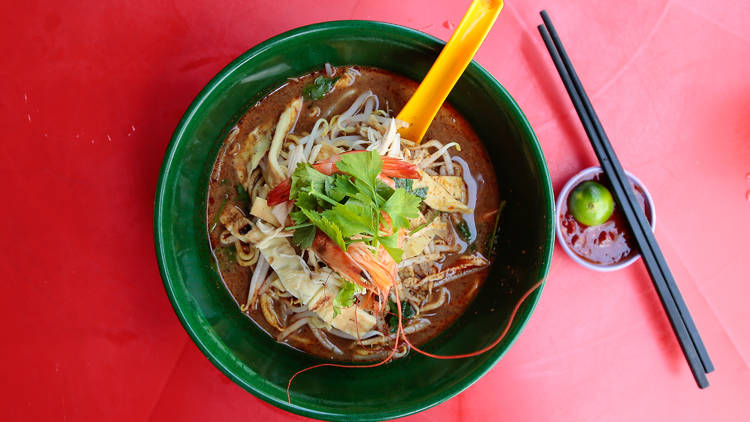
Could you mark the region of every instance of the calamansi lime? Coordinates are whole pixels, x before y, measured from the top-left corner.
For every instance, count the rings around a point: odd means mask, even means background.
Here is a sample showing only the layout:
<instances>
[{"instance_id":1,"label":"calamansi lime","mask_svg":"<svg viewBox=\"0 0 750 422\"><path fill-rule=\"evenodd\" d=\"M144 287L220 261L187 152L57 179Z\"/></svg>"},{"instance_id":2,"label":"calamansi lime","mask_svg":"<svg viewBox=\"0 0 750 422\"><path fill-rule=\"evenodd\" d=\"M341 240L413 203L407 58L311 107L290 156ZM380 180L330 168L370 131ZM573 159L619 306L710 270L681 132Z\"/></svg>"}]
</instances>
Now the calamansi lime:
<instances>
[{"instance_id":1,"label":"calamansi lime","mask_svg":"<svg viewBox=\"0 0 750 422\"><path fill-rule=\"evenodd\" d=\"M590 226L600 225L608 220L612 214L614 209L614 202L611 194L607 188L598 182L592 181L585 181L574 188L569 196L568 205L570 212L577 221L583 224Z\"/></svg>"}]
</instances>

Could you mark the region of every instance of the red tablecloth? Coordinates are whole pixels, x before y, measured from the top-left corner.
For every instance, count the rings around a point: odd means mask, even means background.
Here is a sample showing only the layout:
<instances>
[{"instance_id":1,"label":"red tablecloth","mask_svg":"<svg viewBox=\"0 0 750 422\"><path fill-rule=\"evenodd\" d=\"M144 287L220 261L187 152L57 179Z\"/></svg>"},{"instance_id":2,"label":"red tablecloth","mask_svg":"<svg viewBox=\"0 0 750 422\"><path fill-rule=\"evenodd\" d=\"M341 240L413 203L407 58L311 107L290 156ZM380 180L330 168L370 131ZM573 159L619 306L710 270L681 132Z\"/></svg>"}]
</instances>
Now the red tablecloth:
<instances>
[{"instance_id":1,"label":"red tablecloth","mask_svg":"<svg viewBox=\"0 0 750 422\"><path fill-rule=\"evenodd\" d=\"M162 155L179 117L202 86L229 61L262 40L294 27L326 20L355 18L395 22L447 39L470 1L268 1L122 2L25 0L5 3L0 14L0 127L3 135L0 168L5 194L1 214L3 344L0 348L0 414L4 420L302 420L258 400L228 380L195 348L176 318L162 288L152 244L152 201ZM716 365L708 390L697 389L642 263L612 274L593 273L574 264L558 246L540 305L518 342L492 371L461 395L409 420L522 420L545 421L654 420L748 420L750 416L750 297L748 240L750 236L750 31L750 3L689 0L634 2L589 1L559 2L533 0L507 4L477 59L504 84L526 112L543 146L556 190L575 172L597 162L536 30L539 9L548 8L623 164L645 182L656 200L657 236Z\"/></svg>"}]
</instances>

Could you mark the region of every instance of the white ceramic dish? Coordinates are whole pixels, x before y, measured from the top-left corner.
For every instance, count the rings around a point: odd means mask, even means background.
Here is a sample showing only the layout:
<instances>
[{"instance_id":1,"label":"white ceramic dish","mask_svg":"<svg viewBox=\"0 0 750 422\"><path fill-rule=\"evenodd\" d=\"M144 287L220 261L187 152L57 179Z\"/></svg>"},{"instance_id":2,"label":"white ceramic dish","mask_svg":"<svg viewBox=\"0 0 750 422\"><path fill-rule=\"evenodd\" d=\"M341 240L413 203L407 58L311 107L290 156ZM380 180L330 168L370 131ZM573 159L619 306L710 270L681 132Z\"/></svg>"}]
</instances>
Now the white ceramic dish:
<instances>
[{"instance_id":1,"label":"white ceramic dish","mask_svg":"<svg viewBox=\"0 0 750 422\"><path fill-rule=\"evenodd\" d=\"M611 265L606 265L596 264L585 260L575 253L565 241L562 234L560 220L563 201L567 200L570 191L583 181L591 179L595 175L604 171L599 167L590 167L581 171L572 177L564 186L557 196L555 216L556 226L556 236L559 243L568 256L580 265L595 271L615 271L626 267L632 264L640 258L640 252L625 260ZM626 173L633 183L637 186L644 192L650 211L650 224L653 232L655 228L656 214L653 200L648 190L642 182L631 173L626 171Z\"/></svg>"}]
</instances>

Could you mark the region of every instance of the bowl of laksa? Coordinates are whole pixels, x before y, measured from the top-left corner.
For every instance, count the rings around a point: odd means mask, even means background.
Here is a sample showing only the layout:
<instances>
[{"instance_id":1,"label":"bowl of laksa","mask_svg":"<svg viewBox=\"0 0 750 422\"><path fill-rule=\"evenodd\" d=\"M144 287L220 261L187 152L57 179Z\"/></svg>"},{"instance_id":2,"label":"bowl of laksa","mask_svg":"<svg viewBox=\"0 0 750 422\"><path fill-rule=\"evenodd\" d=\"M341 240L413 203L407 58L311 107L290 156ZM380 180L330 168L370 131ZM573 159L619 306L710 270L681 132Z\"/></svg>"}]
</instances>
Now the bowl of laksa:
<instances>
[{"instance_id":1,"label":"bowl of laksa","mask_svg":"<svg viewBox=\"0 0 750 422\"><path fill-rule=\"evenodd\" d=\"M155 240L157 256L166 291L182 324L203 353L232 380L261 399L291 412L322 419L384 420L408 415L435 405L463 391L496 364L518 336L536 306L549 265L554 237L553 197L543 153L527 120L510 95L488 72L472 61L419 144L399 135L405 124L396 117L445 44L426 34L396 25L364 21L340 21L312 25L287 32L256 46L228 65L200 92L179 123L164 158L155 201Z\"/></svg>"}]
</instances>

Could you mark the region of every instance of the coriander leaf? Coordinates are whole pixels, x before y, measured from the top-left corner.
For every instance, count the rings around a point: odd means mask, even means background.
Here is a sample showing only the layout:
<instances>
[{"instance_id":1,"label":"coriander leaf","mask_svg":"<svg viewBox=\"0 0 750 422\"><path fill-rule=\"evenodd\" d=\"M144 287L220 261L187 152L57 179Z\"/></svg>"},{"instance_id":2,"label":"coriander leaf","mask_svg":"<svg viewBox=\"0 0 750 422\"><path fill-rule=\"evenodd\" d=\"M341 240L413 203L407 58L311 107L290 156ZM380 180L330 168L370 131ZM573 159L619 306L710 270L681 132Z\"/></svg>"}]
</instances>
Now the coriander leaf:
<instances>
[{"instance_id":1,"label":"coriander leaf","mask_svg":"<svg viewBox=\"0 0 750 422\"><path fill-rule=\"evenodd\" d=\"M456 229L460 237L465 241L470 241L472 237L472 234L468 225L465 220L461 220L456 226Z\"/></svg>"},{"instance_id":2,"label":"coriander leaf","mask_svg":"<svg viewBox=\"0 0 750 422\"><path fill-rule=\"evenodd\" d=\"M421 201L417 196L406 192L403 188L396 189L396 190L381 208L390 216L393 226L393 230L395 231L399 228L408 227L409 223L408 219L417 217L419 214L419 205Z\"/></svg>"},{"instance_id":3,"label":"coriander leaf","mask_svg":"<svg viewBox=\"0 0 750 422\"><path fill-rule=\"evenodd\" d=\"M412 317L413 315L414 317L414 310L411 305L408 301L404 300L403 302L402 300L402 313L403 317L407 319Z\"/></svg>"},{"instance_id":4,"label":"coriander leaf","mask_svg":"<svg viewBox=\"0 0 750 422\"><path fill-rule=\"evenodd\" d=\"M414 316L415 312L410 303L406 300L401 300L402 315L405 319ZM396 315L398 314L398 310L395 302L389 297L388 304L390 312Z\"/></svg>"},{"instance_id":5,"label":"coriander leaf","mask_svg":"<svg viewBox=\"0 0 750 422\"><path fill-rule=\"evenodd\" d=\"M343 237L351 237L357 234L364 234L375 235L375 229L374 212L373 208L355 199L350 199L344 204L340 204L322 213L324 217L339 227Z\"/></svg>"},{"instance_id":6,"label":"coriander leaf","mask_svg":"<svg viewBox=\"0 0 750 422\"><path fill-rule=\"evenodd\" d=\"M376 185L376 193L384 200L386 200L390 198L394 191L394 189L389 186L381 180L377 178Z\"/></svg>"},{"instance_id":7,"label":"coriander leaf","mask_svg":"<svg viewBox=\"0 0 750 422\"><path fill-rule=\"evenodd\" d=\"M228 200L225 196L217 212L211 227L209 231L211 232L215 229L219 222L221 214L222 214L227 204Z\"/></svg>"},{"instance_id":8,"label":"coriander leaf","mask_svg":"<svg viewBox=\"0 0 750 422\"><path fill-rule=\"evenodd\" d=\"M327 207L334 206L340 204L338 202L329 197L325 194L318 191L310 191L309 194L319 200L318 203L322 209Z\"/></svg>"},{"instance_id":9,"label":"coriander leaf","mask_svg":"<svg viewBox=\"0 0 750 422\"><path fill-rule=\"evenodd\" d=\"M310 192L316 192L320 193L324 192L325 186L325 181L328 176L320 172L314 168L308 163L298 163L296 170L292 174L291 178L290 199L299 200L299 196L304 192L310 195ZM313 208L306 205L300 205L300 207Z\"/></svg>"},{"instance_id":10,"label":"coriander leaf","mask_svg":"<svg viewBox=\"0 0 750 422\"><path fill-rule=\"evenodd\" d=\"M349 177L341 174L330 176L325 180L325 190L327 195L336 201L341 202L346 196L350 196L357 193L359 191L349 179Z\"/></svg>"},{"instance_id":11,"label":"coriander leaf","mask_svg":"<svg viewBox=\"0 0 750 422\"><path fill-rule=\"evenodd\" d=\"M361 292L361 287L354 283L347 281L345 285L341 289L335 297L333 301L334 306L339 306L344 308L352 306L354 304L355 294Z\"/></svg>"},{"instance_id":12,"label":"coriander leaf","mask_svg":"<svg viewBox=\"0 0 750 422\"><path fill-rule=\"evenodd\" d=\"M398 247L398 235L399 234L395 233L391 235L384 237L378 237L379 242L398 264L401 260L403 254L403 250Z\"/></svg>"},{"instance_id":13,"label":"coriander leaf","mask_svg":"<svg viewBox=\"0 0 750 422\"><path fill-rule=\"evenodd\" d=\"M370 189L370 193L375 191L377 176L381 172L383 164L382 158L378 152L374 151L365 151L346 154L342 154L340 159L336 164L339 170L352 176L356 179L364 183Z\"/></svg>"},{"instance_id":14,"label":"coriander leaf","mask_svg":"<svg viewBox=\"0 0 750 422\"><path fill-rule=\"evenodd\" d=\"M325 183L329 176L320 172L307 163L299 163L292 175L291 180L290 199L294 199L299 208L314 209L320 207L324 208L335 202L324 194L325 188Z\"/></svg>"},{"instance_id":15,"label":"coriander leaf","mask_svg":"<svg viewBox=\"0 0 750 422\"><path fill-rule=\"evenodd\" d=\"M318 199L314 196L307 192L299 191L295 196L295 204L301 209L316 209L318 205Z\"/></svg>"},{"instance_id":16,"label":"coriander leaf","mask_svg":"<svg viewBox=\"0 0 750 422\"><path fill-rule=\"evenodd\" d=\"M396 303L389 297L388 301L389 311L394 314L397 314L397 310Z\"/></svg>"},{"instance_id":17,"label":"coriander leaf","mask_svg":"<svg viewBox=\"0 0 750 422\"><path fill-rule=\"evenodd\" d=\"M322 76L318 76L312 83L306 85L303 89L303 94L306 99L313 100L320 100L331 91L338 77L334 78L327 78Z\"/></svg>"},{"instance_id":18,"label":"coriander leaf","mask_svg":"<svg viewBox=\"0 0 750 422\"><path fill-rule=\"evenodd\" d=\"M388 320L388 323L390 327L390 332L395 332L398 326L398 310L395 302L393 302L389 297L389 303L388 301L389 309L391 314ZM415 312L409 301L405 300L401 302L402 314L402 319L404 322L410 318L414 316Z\"/></svg>"},{"instance_id":19,"label":"coriander leaf","mask_svg":"<svg viewBox=\"0 0 750 422\"><path fill-rule=\"evenodd\" d=\"M346 250L346 246L341 232L338 226L327 219L324 215L301 207L301 210L313 224L322 231L339 246L340 246L342 250Z\"/></svg>"},{"instance_id":20,"label":"coriander leaf","mask_svg":"<svg viewBox=\"0 0 750 422\"><path fill-rule=\"evenodd\" d=\"M314 224L310 222L306 222L302 224L293 225L284 227L285 232L286 231L299 229L300 228L314 226Z\"/></svg>"},{"instance_id":21,"label":"coriander leaf","mask_svg":"<svg viewBox=\"0 0 750 422\"><path fill-rule=\"evenodd\" d=\"M296 224L302 224L308 221L310 221L309 220L305 214L298 208L294 211L290 212L290 214L289 215Z\"/></svg>"},{"instance_id":22,"label":"coriander leaf","mask_svg":"<svg viewBox=\"0 0 750 422\"><path fill-rule=\"evenodd\" d=\"M357 190L357 192L349 196L358 200L363 203L373 207L373 208L381 206L384 201L378 201L376 204L376 198L373 198L370 188L363 182L359 180L355 180L354 185Z\"/></svg>"},{"instance_id":23,"label":"coriander leaf","mask_svg":"<svg viewBox=\"0 0 750 422\"><path fill-rule=\"evenodd\" d=\"M506 204L505 200L500 202L495 218L494 225L490 236L487 251L487 256L492 257L493 248L495 243L495 240L498 235L497 230L498 232L498 225L500 220L500 216Z\"/></svg>"},{"instance_id":24,"label":"coriander leaf","mask_svg":"<svg viewBox=\"0 0 750 422\"><path fill-rule=\"evenodd\" d=\"M294 243L302 249L306 249L311 247L316 234L316 226L308 226L296 229L293 235L292 239Z\"/></svg>"},{"instance_id":25,"label":"coriander leaf","mask_svg":"<svg viewBox=\"0 0 750 422\"><path fill-rule=\"evenodd\" d=\"M334 298L333 303L334 319L340 312L340 308L345 308L349 307L353 305L355 300L355 294L359 293L364 292L364 289L356 284L347 281L346 283Z\"/></svg>"}]
</instances>

